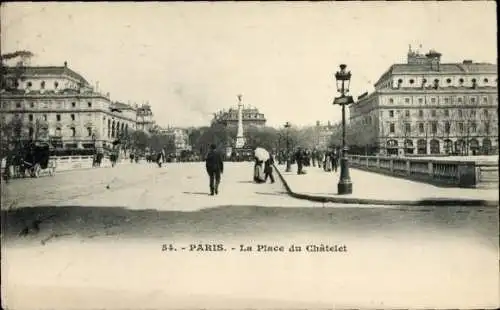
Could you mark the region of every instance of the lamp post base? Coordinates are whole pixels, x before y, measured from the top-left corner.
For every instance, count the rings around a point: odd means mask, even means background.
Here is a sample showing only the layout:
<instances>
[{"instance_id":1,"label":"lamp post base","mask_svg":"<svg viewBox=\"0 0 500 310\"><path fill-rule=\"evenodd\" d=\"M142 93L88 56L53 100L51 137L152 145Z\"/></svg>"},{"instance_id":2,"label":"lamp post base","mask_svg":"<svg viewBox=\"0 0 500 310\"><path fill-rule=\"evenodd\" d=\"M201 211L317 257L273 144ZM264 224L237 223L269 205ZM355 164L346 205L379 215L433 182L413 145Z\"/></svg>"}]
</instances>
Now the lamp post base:
<instances>
[{"instance_id":1,"label":"lamp post base","mask_svg":"<svg viewBox=\"0 0 500 310\"><path fill-rule=\"evenodd\" d=\"M341 180L338 184L338 193L339 195L352 194L352 182L351 184L350 180Z\"/></svg>"},{"instance_id":2,"label":"lamp post base","mask_svg":"<svg viewBox=\"0 0 500 310\"><path fill-rule=\"evenodd\" d=\"M349 169L349 165L348 160L346 156L347 152L346 148L344 148L343 157L341 160L340 165L341 163L340 179L338 185L338 194L341 195L348 194L352 194L352 183L350 178Z\"/></svg>"}]
</instances>

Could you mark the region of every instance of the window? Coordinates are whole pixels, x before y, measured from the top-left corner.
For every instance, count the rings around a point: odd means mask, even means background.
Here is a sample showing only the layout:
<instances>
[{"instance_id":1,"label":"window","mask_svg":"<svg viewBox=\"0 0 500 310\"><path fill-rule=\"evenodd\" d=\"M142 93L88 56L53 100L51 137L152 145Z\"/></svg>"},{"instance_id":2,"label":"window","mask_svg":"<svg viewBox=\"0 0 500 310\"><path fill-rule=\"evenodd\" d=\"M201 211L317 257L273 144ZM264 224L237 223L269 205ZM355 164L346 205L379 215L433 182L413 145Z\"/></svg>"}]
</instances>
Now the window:
<instances>
[{"instance_id":1,"label":"window","mask_svg":"<svg viewBox=\"0 0 500 310\"><path fill-rule=\"evenodd\" d=\"M436 102L436 98L431 98L431 103L435 104Z\"/></svg>"},{"instance_id":2,"label":"window","mask_svg":"<svg viewBox=\"0 0 500 310\"><path fill-rule=\"evenodd\" d=\"M419 131L420 133L424 133L424 123L419 123Z\"/></svg>"},{"instance_id":3,"label":"window","mask_svg":"<svg viewBox=\"0 0 500 310\"><path fill-rule=\"evenodd\" d=\"M410 103L410 98L405 98L405 103Z\"/></svg>"},{"instance_id":4,"label":"window","mask_svg":"<svg viewBox=\"0 0 500 310\"><path fill-rule=\"evenodd\" d=\"M475 110L471 110L470 112L470 116L472 117L476 117L476 111Z\"/></svg>"},{"instance_id":5,"label":"window","mask_svg":"<svg viewBox=\"0 0 500 310\"><path fill-rule=\"evenodd\" d=\"M56 136L61 136L61 128L59 127L57 127L55 133Z\"/></svg>"},{"instance_id":6,"label":"window","mask_svg":"<svg viewBox=\"0 0 500 310\"><path fill-rule=\"evenodd\" d=\"M33 127L29 127L29 131L28 134L30 138L32 138L34 134L34 128Z\"/></svg>"},{"instance_id":7,"label":"window","mask_svg":"<svg viewBox=\"0 0 500 310\"><path fill-rule=\"evenodd\" d=\"M423 78L425 79L422 80L423 84L427 83L427 79Z\"/></svg>"},{"instance_id":8,"label":"window","mask_svg":"<svg viewBox=\"0 0 500 310\"><path fill-rule=\"evenodd\" d=\"M458 97L457 99L458 103L462 103L463 100L462 97Z\"/></svg>"},{"instance_id":9,"label":"window","mask_svg":"<svg viewBox=\"0 0 500 310\"><path fill-rule=\"evenodd\" d=\"M390 133L394 133L395 131L395 124L394 123L390 123Z\"/></svg>"},{"instance_id":10,"label":"window","mask_svg":"<svg viewBox=\"0 0 500 310\"><path fill-rule=\"evenodd\" d=\"M445 132L446 134L450 134L450 131L451 127L450 122L445 122Z\"/></svg>"},{"instance_id":11,"label":"window","mask_svg":"<svg viewBox=\"0 0 500 310\"><path fill-rule=\"evenodd\" d=\"M32 87L32 82L30 81L27 82L27 86L28 88Z\"/></svg>"},{"instance_id":12,"label":"window","mask_svg":"<svg viewBox=\"0 0 500 310\"><path fill-rule=\"evenodd\" d=\"M390 118L394 117L394 110L389 110L389 117L392 117Z\"/></svg>"},{"instance_id":13,"label":"window","mask_svg":"<svg viewBox=\"0 0 500 310\"><path fill-rule=\"evenodd\" d=\"M471 81L474 85L477 81L474 77Z\"/></svg>"},{"instance_id":14,"label":"window","mask_svg":"<svg viewBox=\"0 0 500 310\"><path fill-rule=\"evenodd\" d=\"M489 113L489 111L485 109L484 112L484 116L487 117L488 117Z\"/></svg>"},{"instance_id":15,"label":"window","mask_svg":"<svg viewBox=\"0 0 500 310\"><path fill-rule=\"evenodd\" d=\"M437 122L432 122L431 125L432 132L433 134L437 134L437 129L438 125L437 127Z\"/></svg>"},{"instance_id":16,"label":"window","mask_svg":"<svg viewBox=\"0 0 500 310\"><path fill-rule=\"evenodd\" d=\"M71 137L75 137L76 135L76 131L75 127L71 127L70 129L70 133Z\"/></svg>"},{"instance_id":17,"label":"window","mask_svg":"<svg viewBox=\"0 0 500 310\"><path fill-rule=\"evenodd\" d=\"M423 102L423 98L419 98L418 101L419 104L422 104Z\"/></svg>"},{"instance_id":18,"label":"window","mask_svg":"<svg viewBox=\"0 0 500 310\"><path fill-rule=\"evenodd\" d=\"M452 80L449 78L445 81L449 84L451 84Z\"/></svg>"},{"instance_id":19,"label":"window","mask_svg":"<svg viewBox=\"0 0 500 310\"><path fill-rule=\"evenodd\" d=\"M394 103L394 102L393 98L389 98L389 102L390 104Z\"/></svg>"},{"instance_id":20,"label":"window","mask_svg":"<svg viewBox=\"0 0 500 310\"><path fill-rule=\"evenodd\" d=\"M419 110L418 114L421 119L424 115L424 114L423 110Z\"/></svg>"},{"instance_id":21,"label":"window","mask_svg":"<svg viewBox=\"0 0 500 310\"><path fill-rule=\"evenodd\" d=\"M92 128L90 127L88 127L87 130L88 137L91 137L92 135Z\"/></svg>"},{"instance_id":22,"label":"window","mask_svg":"<svg viewBox=\"0 0 500 310\"><path fill-rule=\"evenodd\" d=\"M71 105L74 109L76 107L76 103L74 102L72 102Z\"/></svg>"},{"instance_id":23,"label":"window","mask_svg":"<svg viewBox=\"0 0 500 310\"><path fill-rule=\"evenodd\" d=\"M461 86L464 82L464 79L462 78L461 79L460 77L459 82Z\"/></svg>"},{"instance_id":24,"label":"window","mask_svg":"<svg viewBox=\"0 0 500 310\"><path fill-rule=\"evenodd\" d=\"M33 118L34 119L32 114L28 115L28 118L29 122L33 122Z\"/></svg>"},{"instance_id":25,"label":"window","mask_svg":"<svg viewBox=\"0 0 500 310\"><path fill-rule=\"evenodd\" d=\"M43 89L45 88L45 81L42 81L40 85L40 88Z\"/></svg>"},{"instance_id":26,"label":"window","mask_svg":"<svg viewBox=\"0 0 500 310\"><path fill-rule=\"evenodd\" d=\"M483 82L486 83L488 83L490 81L486 78L484 78Z\"/></svg>"},{"instance_id":27,"label":"window","mask_svg":"<svg viewBox=\"0 0 500 310\"><path fill-rule=\"evenodd\" d=\"M470 97L470 101L473 105L476 101L475 99L477 98L472 97L471 99Z\"/></svg>"},{"instance_id":28,"label":"window","mask_svg":"<svg viewBox=\"0 0 500 310\"><path fill-rule=\"evenodd\" d=\"M461 110L456 111L458 112L458 116L461 117L463 117L463 111Z\"/></svg>"},{"instance_id":29,"label":"window","mask_svg":"<svg viewBox=\"0 0 500 310\"><path fill-rule=\"evenodd\" d=\"M487 97L483 97L483 102L486 103L488 102L488 98Z\"/></svg>"},{"instance_id":30,"label":"window","mask_svg":"<svg viewBox=\"0 0 500 310\"><path fill-rule=\"evenodd\" d=\"M414 79L410 79L409 82L410 84L414 84L415 80Z\"/></svg>"},{"instance_id":31,"label":"window","mask_svg":"<svg viewBox=\"0 0 500 310\"><path fill-rule=\"evenodd\" d=\"M406 117L410 117L410 111L409 110L405 110L405 115Z\"/></svg>"},{"instance_id":32,"label":"window","mask_svg":"<svg viewBox=\"0 0 500 310\"><path fill-rule=\"evenodd\" d=\"M59 85L59 84L56 80L54 83L54 88L57 89Z\"/></svg>"},{"instance_id":33,"label":"window","mask_svg":"<svg viewBox=\"0 0 500 310\"><path fill-rule=\"evenodd\" d=\"M431 110L431 115L432 117L436 117L436 113L437 115L436 110Z\"/></svg>"},{"instance_id":34,"label":"window","mask_svg":"<svg viewBox=\"0 0 500 310\"><path fill-rule=\"evenodd\" d=\"M449 104L449 98L445 97L447 98L444 98L444 102L445 104Z\"/></svg>"},{"instance_id":35,"label":"window","mask_svg":"<svg viewBox=\"0 0 500 310\"><path fill-rule=\"evenodd\" d=\"M405 123L405 133L409 134L410 132L411 134L411 123Z\"/></svg>"},{"instance_id":36,"label":"window","mask_svg":"<svg viewBox=\"0 0 500 310\"><path fill-rule=\"evenodd\" d=\"M34 108L34 102L30 102L30 107L33 108Z\"/></svg>"},{"instance_id":37,"label":"window","mask_svg":"<svg viewBox=\"0 0 500 310\"><path fill-rule=\"evenodd\" d=\"M477 131L477 124L474 122L472 122L470 128L471 128L471 132L474 133Z\"/></svg>"},{"instance_id":38,"label":"window","mask_svg":"<svg viewBox=\"0 0 500 310\"><path fill-rule=\"evenodd\" d=\"M21 103L20 102L16 102L16 108L21 108Z\"/></svg>"},{"instance_id":39,"label":"window","mask_svg":"<svg viewBox=\"0 0 500 310\"><path fill-rule=\"evenodd\" d=\"M71 120L74 121L75 121L75 114L71 114Z\"/></svg>"},{"instance_id":40,"label":"window","mask_svg":"<svg viewBox=\"0 0 500 310\"><path fill-rule=\"evenodd\" d=\"M92 107L92 103L90 102L88 102L88 107L91 108Z\"/></svg>"},{"instance_id":41,"label":"window","mask_svg":"<svg viewBox=\"0 0 500 310\"><path fill-rule=\"evenodd\" d=\"M47 121L47 116L45 113L43 116L43 120L46 121Z\"/></svg>"},{"instance_id":42,"label":"window","mask_svg":"<svg viewBox=\"0 0 500 310\"><path fill-rule=\"evenodd\" d=\"M434 82L434 88L437 88L435 89L439 88L439 79L435 79Z\"/></svg>"},{"instance_id":43,"label":"window","mask_svg":"<svg viewBox=\"0 0 500 310\"><path fill-rule=\"evenodd\" d=\"M61 121L61 115L59 114L56 115L56 120L59 121Z\"/></svg>"},{"instance_id":44,"label":"window","mask_svg":"<svg viewBox=\"0 0 500 310\"><path fill-rule=\"evenodd\" d=\"M464 123L460 122L459 124L458 122L458 126L459 132L462 132L463 134L464 130Z\"/></svg>"},{"instance_id":45,"label":"window","mask_svg":"<svg viewBox=\"0 0 500 310\"><path fill-rule=\"evenodd\" d=\"M447 109L443 111L445 112L444 113L446 117L449 117L449 110Z\"/></svg>"}]
</instances>

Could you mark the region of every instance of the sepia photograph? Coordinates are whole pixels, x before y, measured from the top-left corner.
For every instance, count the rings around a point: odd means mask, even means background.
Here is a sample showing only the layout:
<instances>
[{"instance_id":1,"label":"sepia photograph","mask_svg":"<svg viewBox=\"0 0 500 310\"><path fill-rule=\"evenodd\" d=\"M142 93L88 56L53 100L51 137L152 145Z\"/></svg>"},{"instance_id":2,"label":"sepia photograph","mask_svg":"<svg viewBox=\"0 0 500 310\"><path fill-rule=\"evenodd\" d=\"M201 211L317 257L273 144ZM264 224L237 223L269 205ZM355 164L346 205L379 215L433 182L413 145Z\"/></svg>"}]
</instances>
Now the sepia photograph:
<instances>
[{"instance_id":1,"label":"sepia photograph","mask_svg":"<svg viewBox=\"0 0 500 310\"><path fill-rule=\"evenodd\" d=\"M493 1L330 2L282 1L158 2L18 2L3 2L0 9L1 310L179 309L496 309L500 307L497 3Z\"/></svg>"}]
</instances>

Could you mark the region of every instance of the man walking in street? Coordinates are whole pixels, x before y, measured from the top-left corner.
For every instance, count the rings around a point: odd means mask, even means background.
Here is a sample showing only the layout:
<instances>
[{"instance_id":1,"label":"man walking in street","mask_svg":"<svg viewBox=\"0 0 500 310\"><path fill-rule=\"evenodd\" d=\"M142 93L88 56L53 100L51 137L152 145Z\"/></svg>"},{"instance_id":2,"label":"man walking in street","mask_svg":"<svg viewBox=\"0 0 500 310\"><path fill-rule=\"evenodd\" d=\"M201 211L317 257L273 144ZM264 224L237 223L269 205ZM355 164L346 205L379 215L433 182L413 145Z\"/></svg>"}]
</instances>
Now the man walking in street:
<instances>
[{"instance_id":1,"label":"man walking in street","mask_svg":"<svg viewBox=\"0 0 500 310\"><path fill-rule=\"evenodd\" d=\"M269 177L272 184L273 183L275 182L273 174L273 169L274 159L272 154L270 154L269 159L265 161L264 174L265 174L264 178L264 182L267 182L267 178Z\"/></svg>"},{"instance_id":2,"label":"man walking in street","mask_svg":"<svg viewBox=\"0 0 500 310\"><path fill-rule=\"evenodd\" d=\"M212 144L206 158L206 169L209 176L210 195L218 194L218 188L220 183L221 175L223 172L223 162L222 157L220 153L216 151L216 145Z\"/></svg>"}]
</instances>

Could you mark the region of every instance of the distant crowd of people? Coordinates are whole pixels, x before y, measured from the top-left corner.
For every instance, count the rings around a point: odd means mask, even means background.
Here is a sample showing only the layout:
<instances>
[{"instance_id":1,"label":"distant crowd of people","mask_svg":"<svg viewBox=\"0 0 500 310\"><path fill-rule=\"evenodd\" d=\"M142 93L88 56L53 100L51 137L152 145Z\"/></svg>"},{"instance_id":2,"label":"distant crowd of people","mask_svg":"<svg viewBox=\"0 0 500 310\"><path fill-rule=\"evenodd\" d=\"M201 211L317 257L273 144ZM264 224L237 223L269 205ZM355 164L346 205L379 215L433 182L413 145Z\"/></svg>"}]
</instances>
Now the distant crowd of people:
<instances>
[{"instance_id":1,"label":"distant crowd of people","mask_svg":"<svg viewBox=\"0 0 500 310\"><path fill-rule=\"evenodd\" d=\"M339 164L340 157L340 150L335 148L330 148L326 150L322 150L314 149L312 150L299 147L297 150L288 154L284 151L279 152L278 157L278 164L286 164L287 160L289 160L291 164L297 164L297 174L305 174L304 167L308 167L311 166L321 168L326 172L337 172Z\"/></svg>"}]
</instances>

